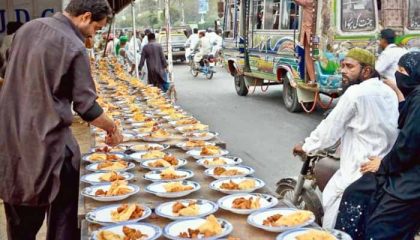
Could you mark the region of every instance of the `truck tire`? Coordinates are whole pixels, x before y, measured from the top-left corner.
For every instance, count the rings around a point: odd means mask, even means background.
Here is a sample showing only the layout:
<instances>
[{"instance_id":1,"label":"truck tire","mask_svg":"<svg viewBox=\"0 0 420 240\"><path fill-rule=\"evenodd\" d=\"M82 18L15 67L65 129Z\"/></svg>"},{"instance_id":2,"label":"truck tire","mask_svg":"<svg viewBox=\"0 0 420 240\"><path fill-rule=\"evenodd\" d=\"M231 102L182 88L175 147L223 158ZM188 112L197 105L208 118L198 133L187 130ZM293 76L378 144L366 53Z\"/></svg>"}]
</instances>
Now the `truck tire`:
<instances>
[{"instance_id":1,"label":"truck tire","mask_svg":"<svg viewBox=\"0 0 420 240\"><path fill-rule=\"evenodd\" d=\"M303 110L301 105L298 100L297 92L296 88L292 87L288 78L286 77L284 78L283 87L283 101L287 110L291 112L300 112Z\"/></svg>"},{"instance_id":2,"label":"truck tire","mask_svg":"<svg viewBox=\"0 0 420 240\"><path fill-rule=\"evenodd\" d=\"M322 222L323 212L322 204L314 190L303 187L302 192L300 197L299 197L297 206L296 207L303 210L308 210L314 213L316 221L320 226ZM278 199L283 200L289 201L291 204L296 181L293 179L283 179L277 183L277 187L276 191Z\"/></svg>"},{"instance_id":3,"label":"truck tire","mask_svg":"<svg viewBox=\"0 0 420 240\"><path fill-rule=\"evenodd\" d=\"M235 75L234 78L234 82L236 91L239 96L246 96L248 93L248 89L246 85L245 80L243 75Z\"/></svg>"}]
</instances>

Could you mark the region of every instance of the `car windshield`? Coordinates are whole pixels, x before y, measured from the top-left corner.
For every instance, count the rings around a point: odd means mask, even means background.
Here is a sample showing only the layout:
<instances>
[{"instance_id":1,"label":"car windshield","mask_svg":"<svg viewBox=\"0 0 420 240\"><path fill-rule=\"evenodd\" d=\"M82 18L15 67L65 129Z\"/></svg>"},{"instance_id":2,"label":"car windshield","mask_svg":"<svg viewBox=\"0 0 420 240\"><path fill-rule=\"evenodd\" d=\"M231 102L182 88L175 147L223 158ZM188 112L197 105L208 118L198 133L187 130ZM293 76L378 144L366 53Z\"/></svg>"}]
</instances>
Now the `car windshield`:
<instances>
[{"instance_id":1,"label":"car windshield","mask_svg":"<svg viewBox=\"0 0 420 240\"><path fill-rule=\"evenodd\" d=\"M171 35L171 39L173 43L185 43L187 39L184 35ZM166 35L162 35L160 39L161 39L161 43L166 43Z\"/></svg>"}]
</instances>

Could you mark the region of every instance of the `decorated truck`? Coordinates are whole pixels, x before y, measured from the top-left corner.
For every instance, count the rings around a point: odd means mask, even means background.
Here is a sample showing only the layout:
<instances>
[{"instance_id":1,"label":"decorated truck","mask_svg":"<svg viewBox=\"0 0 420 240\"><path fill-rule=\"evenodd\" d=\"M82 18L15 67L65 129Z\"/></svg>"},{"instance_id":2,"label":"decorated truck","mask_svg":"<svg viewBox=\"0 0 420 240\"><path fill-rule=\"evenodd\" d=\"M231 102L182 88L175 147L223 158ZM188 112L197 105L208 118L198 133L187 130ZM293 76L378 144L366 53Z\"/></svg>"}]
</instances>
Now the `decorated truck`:
<instances>
[{"instance_id":1,"label":"decorated truck","mask_svg":"<svg viewBox=\"0 0 420 240\"><path fill-rule=\"evenodd\" d=\"M327 109L331 105L321 101L320 95L327 95L332 99L340 96L342 92L341 84L340 63L348 50L354 47L366 48L377 55L379 51L377 42L380 30L386 28L393 28L399 35L397 43L409 49L415 49L420 47L420 0L312 0L314 15L310 43L311 57L314 63L316 82L309 82L305 73L305 65L304 50L299 41L301 32L302 10L294 0L225 0L223 46L223 54L225 66L234 79L234 85L238 95L244 96L259 87L264 91L270 86L283 84L283 100L286 108L292 112L304 111L311 112L317 105Z\"/></svg>"}]
</instances>

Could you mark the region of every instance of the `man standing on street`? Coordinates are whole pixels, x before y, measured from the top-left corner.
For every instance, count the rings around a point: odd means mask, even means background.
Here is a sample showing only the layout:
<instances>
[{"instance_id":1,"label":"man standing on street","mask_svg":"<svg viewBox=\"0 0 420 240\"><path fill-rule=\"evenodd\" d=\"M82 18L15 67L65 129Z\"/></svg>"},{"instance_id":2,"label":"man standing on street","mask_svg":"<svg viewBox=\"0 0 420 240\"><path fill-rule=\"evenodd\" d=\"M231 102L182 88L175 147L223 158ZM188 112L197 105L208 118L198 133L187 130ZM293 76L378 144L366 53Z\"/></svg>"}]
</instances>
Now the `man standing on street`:
<instances>
[{"instance_id":1,"label":"man standing on street","mask_svg":"<svg viewBox=\"0 0 420 240\"><path fill-rule=\"evenodd\" d=\"M109 145L116 145L122 141L122 137L115 123L106 116L96 101L95 85L91 75L89 60L84 43L85 39L91 37L106 24L111 11L107 0L71 0L63 13L57 13L53 17L34 20L25 24L16 34L10 50L10 56L5 76L5 83L0 94L0 197L4 202L9 240L34 240L47 214L48 225L47 240L75 240L80 239L77 222L79 183L80 150L70 128L73 118L71 107L86 121L106 131L108 134L105 140Z\"/></svg>"},{"instance_id":2,"label":"man standing on street","mask_svg":"<svg viewBox=\"0 0 420 240\"><path fill-rule=\"evenodd\" d=\"M379 47L383 50L379 56L377 61L375 67L378 72L383 79L390 80L394 85L396 84L395 75L398 66L398 62L401 57L408 52L406 49L399 47L395 44L396 34L392 29L385 29L381 31L380 36Z\"/></svg>"},{"instance_id":3,"label":"man standing on street","mask_svg":"<svg viewBox=\"0 0 420 240\"><path fill-rule=\"evenodd\" d=\"M398 132L397 125L398 115L398 100L396 95L388 86L378 79L378 75L374 68L375 62L375 56L367 50L355 48L350 50L342 63L343 86L346 90L340 98L338 103L325 120L324 119L305 141L303 145L297 145L294 149L294 154L310 153L325 149L334 145L337 141L341 139L340 167L327 184L322 194L322 203L324 210L323 227L332 229L335 225L339 206L344 190L363 175L360 171L362 164L366 163L371 156L384 156L389 152L397 137Z\"/></svg>"},{"instance_id":4,"label":"man standing on street","mask_svg":"<svg viewBox=\"0 0 420 240\"><path fill-rule=\"evenodd\" d=\"M155 35L154 33L150 33L146 36L148 37L148 44L144 46L141 55L141 59L139 67L140 73L146 61L147 61L148 79L148 84L151 84L156 87L163 88L166 81L166 69L168 65L163 52L162 46L156 42Z\"/></svg>"}]
</instances>

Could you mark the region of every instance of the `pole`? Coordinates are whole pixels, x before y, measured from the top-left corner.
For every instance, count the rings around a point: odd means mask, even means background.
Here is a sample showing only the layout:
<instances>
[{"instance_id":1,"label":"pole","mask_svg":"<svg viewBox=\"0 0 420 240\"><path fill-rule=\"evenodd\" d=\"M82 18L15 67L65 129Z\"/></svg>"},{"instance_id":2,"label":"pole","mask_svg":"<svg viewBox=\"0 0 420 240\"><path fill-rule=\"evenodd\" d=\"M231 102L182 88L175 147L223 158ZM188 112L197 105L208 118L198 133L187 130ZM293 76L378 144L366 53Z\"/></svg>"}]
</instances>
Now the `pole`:
<instances>
[{"instance_id":1,"label":"pole","mask_svg":"<svg viewBox=\"0 0 420 240\"><path fill-rule=\"evenodd\" d=\"M135 7L134 0L132 0L131 2L132 10L132 19L133 37L132 35L133 43L134 56L135 66L135 70L136 78L139 78L138 64L137 53L137 44L136 31L135 10L134 5Z\"/></svg>"},{"instance_id":2,"label":"pole","mask_svg":"<svg viewBox=\"0 0 420 240\"><path fill-rule=\"evenodd\" d=\"M182 22L183 27L185 24L185 17L184 4L184 0L181 0L181 8Z\"/></svg>"},{"instance_id":3,"label":"pole","mask_svg":"<svg viewBox=\"0 0 420 240\"><path fill-rule=\"evenodd\" d=\"M170 8L170 0L165 0L165 11L166 31L166 37L167 41L166 46L167 46L168 66L168 79L170 83L170 85L174 85L173 67L172 48L171 31L171 27Z\"/></svg>"}]
</instances>

